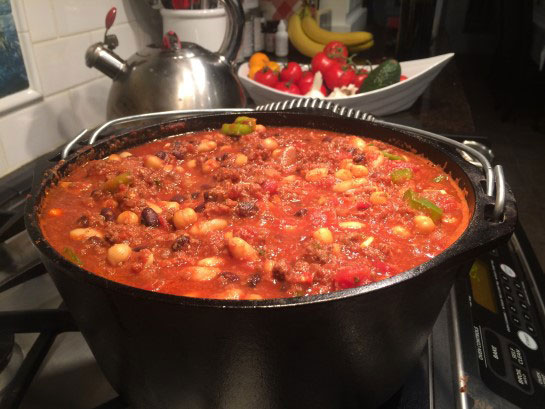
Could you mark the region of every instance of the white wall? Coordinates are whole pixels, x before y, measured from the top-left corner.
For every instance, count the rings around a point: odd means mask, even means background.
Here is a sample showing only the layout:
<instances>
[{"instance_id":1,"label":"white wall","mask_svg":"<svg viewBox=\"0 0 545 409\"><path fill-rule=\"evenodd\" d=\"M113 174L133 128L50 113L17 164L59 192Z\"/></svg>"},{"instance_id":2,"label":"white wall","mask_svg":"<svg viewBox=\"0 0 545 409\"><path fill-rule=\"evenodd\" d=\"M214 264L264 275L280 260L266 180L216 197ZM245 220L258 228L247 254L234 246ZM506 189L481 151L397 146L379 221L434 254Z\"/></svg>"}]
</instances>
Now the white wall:
<instances>
[{"instance_id":1,"label":"white wall","mask_svg":"<svg viewBox=\"0 0 545 409\"><path fill-rule=\"evenodd\" d=\"M16 110L0 115L0 177L41 155L67 142L82 129L95 126L106 119L106 102L111 80L96 70L87 68L84 61L84 54L89 45L102 40L104 33L104 18L110 7L116 6L118 11L116 21L110 32L117 34L120 45L115 52L126 58L160 34L160 20L157 26L157 13L142 0L11 0L16 25L20 40L29 42L30 58L34 60L38 78L37 91L43 95L39 100Z\"/></svg>"}]
</instances>

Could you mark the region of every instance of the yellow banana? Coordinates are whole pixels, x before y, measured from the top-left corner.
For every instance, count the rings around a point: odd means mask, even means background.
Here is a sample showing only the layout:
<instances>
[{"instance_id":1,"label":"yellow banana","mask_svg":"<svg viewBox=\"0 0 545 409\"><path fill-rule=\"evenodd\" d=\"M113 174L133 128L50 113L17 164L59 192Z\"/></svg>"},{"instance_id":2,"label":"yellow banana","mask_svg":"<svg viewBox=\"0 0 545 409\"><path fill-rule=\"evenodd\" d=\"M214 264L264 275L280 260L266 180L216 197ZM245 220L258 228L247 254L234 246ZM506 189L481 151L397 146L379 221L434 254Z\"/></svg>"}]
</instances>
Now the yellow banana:
<instances>
[{"instance_id":1,"label":"yellow banana","mask_svg":"<svg viewBox=\"0 0 545 409\"><path fill-rule=\"evenodd\" d=\"M359 44L366 43L373 40L373 35L368 32L359 31L359 32L342 33L334 32L322 29L318 24L316 20L307 13L302 19L302 27L305 34L311 39L319 43L326 44L333 41L337 41L341 42L347 46L355 46Z\"/></svg>"},{"instance_id":2,"label":"yellow banana","mask_svg":"<svg viewBox=\"0 0 545 409\"><path fill-rule=\"evenodd\" d=\"M348 47L349 54L350 53L355 53L360 52L366 50L370 48L374 45L374 41L372 40L369 41L365 43L352 46Z\"/></svg>"},{"instance_id":3,"label":"yellow banana","mask_svg":"<svg viewBox=\"0 0 545 409\"><path fill-rule=\"evenodd\" d=\"M288 35L290 40L292 44L298 51L304 55L312 58L319 52L323 51L324 45L319 43L312 40L304 33L301 22L301 16L297 13L293 13L288 22Z\"/></svg>"}]
</instances>

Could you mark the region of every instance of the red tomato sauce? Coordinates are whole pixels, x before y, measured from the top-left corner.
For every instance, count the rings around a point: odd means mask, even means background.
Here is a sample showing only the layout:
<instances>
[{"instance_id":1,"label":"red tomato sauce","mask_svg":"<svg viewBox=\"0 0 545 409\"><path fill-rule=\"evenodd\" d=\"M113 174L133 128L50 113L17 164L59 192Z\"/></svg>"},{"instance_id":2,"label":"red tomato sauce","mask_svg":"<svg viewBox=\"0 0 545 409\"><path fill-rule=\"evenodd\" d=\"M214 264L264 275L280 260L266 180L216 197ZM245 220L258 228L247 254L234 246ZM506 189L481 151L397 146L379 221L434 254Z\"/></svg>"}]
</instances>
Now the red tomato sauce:
<instances>
[{"instance_id":1,"label":"red tomato sauce","mask_svg":"<svg viewBox=\"0 0 545 409\"><path fill-rule=\"evenodd\" d=\"M182 135L149 143L75 168L55 186L48 190L41 209L41 228L48 242L67 259L100 276L128 285L152 291L193 297L227 299L262 299L319 294L363 285L390 277L427 261L450 246L468 226L469 212L463 192L443 170L423 157L376 140L333 132L301 128L265 127L258 125L252 133L234 138L215 130Z\"/></svg>"}]
</instances>

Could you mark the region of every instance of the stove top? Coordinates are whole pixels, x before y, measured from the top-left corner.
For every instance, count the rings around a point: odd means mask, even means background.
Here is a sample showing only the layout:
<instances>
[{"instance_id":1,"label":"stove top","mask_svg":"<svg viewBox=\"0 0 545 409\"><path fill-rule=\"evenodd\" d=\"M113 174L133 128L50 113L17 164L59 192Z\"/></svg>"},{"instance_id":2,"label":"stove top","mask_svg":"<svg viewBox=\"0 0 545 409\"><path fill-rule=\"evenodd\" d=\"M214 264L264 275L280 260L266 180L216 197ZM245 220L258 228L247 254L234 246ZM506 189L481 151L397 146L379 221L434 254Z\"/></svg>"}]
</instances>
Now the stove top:
<instances>
[{"instance_id":1,"label":"stove top","mask_svg":"<svg viewBox=\"0 0 545 409\"><path fill-rule=\"evenodd\" d=\"M541 408L545 399L545 341L543 334L545 311L543 300L545 277L520 225L510 242L477 259L469 275L459 277L438 319L419 362L405 384L382 408L386 409L431 408ZM25 197L29 192L34 170L50 158L51 153L0 180L0 329L0 409L15 408L95 408L105 409L128 408L107 382L69 312L64 309L61 298L42 264L25 230L22 219ZM488 148L469 143L490 155Z\"/></svg>"}]
</instances>

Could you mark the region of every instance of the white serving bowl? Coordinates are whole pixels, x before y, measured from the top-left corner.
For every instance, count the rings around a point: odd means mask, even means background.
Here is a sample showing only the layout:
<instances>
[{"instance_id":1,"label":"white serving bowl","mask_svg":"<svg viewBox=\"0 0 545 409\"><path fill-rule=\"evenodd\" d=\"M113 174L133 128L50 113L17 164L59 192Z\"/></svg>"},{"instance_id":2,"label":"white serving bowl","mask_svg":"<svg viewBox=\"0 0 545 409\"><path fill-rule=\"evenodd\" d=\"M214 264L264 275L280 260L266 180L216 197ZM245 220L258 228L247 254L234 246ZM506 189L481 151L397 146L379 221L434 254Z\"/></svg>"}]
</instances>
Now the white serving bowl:
<instances>
[{"instance_id":1,"label":"white serving bowl","mask_svg":"<svg viewBox=\"0 0 545 409\"><path fill-rule=\"evenodd\" d=\"M377 116L391 114L405 110L412 106L416 100L454 55L454 52L429 58L400 62L402 73L409 79L377 90L345 97L332 99L336 103L344 106L358 109ZM246 62L238 68L238 75L243 85L257 105L297 98L298 96L271 88L254 81L248 77L249 68Z\"/></svg>"}]
</instances>

